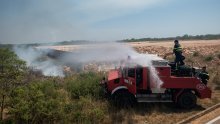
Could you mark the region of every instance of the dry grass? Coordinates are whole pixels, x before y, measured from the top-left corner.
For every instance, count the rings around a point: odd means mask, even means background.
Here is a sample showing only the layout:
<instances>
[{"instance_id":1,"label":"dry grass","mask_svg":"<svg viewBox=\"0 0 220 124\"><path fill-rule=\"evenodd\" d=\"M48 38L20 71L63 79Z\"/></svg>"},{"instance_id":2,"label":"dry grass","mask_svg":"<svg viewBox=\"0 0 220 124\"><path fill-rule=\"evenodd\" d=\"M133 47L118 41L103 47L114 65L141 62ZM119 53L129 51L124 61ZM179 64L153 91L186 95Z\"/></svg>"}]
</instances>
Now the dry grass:
<instances>
[{"instance_id":1,"label":"dry grass","mask_svg":"<svg viewBox=\"0 0 220 124\"><path fill-rule=\"evenodd\" d=\"M142 103L140 104L139 104L135 107L127 110L123 109L119 110L117 109L113 109L109 110L110 115L105 123L122 123L126 124L141 123L153 124L170 123L175 123L187 117L205 109L201 106L198 105L195 109L191 110L187 110L181 109L177 107L172 103Z\"/></svg>"}]
</instances>

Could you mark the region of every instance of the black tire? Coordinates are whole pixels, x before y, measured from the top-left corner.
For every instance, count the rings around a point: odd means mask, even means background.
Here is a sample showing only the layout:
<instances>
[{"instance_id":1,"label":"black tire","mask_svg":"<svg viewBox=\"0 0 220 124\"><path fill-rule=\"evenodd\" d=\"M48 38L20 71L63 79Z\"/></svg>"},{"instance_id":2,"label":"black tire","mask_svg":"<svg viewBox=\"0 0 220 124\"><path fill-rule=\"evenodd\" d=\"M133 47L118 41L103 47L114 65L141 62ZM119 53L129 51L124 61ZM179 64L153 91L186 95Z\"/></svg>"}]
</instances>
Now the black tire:
<instances>
[{"instance_id":1,"label":"black tire","mask_svg":"<svg viewBox=\"0 0 220 124\"><path fill-rule=\"evenodd\" d=\"M190 109L194 107L195 107L195 106L197 102L197 97L191 92L185 92L181 94L178 99L178 105L182 108L186 109Z\"/></svg>"},{"instance_id":2,"label":"black tire","mask_svg":"<svg viewBox=\"0 0 220 124\"><path fill-rule=\"evenodd\" d=\"M136 103L136 100L133 94L132 94L127 90L121 90L117 91L113 94L112 99L113 104L117 107L124 108L129 108L133 107Z\"/></svg>"}]
</instances>

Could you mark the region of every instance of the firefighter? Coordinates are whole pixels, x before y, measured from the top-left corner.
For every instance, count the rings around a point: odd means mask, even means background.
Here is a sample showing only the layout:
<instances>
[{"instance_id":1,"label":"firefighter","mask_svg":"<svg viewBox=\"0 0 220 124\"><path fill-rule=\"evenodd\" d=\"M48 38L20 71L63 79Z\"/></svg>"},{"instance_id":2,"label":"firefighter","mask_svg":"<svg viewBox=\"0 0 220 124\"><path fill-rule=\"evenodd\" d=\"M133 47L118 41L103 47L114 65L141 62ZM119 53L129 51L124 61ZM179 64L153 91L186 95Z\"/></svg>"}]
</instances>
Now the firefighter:
<instances>
[{"instance_id":1,"label":"firefighter","mask_svg":"<svg viewBox=\"0 0 220 124\"><path fill-rule=\"evenodd\" d=\"M176 67L181 66L185 64L183 61L185 58L182 54L182 49L181 45L180 45L178 40L175 40L174 43L175 44L173 50L173 54L175 54L175 63Z\"/></svg>"},{"instance_id":2,"label":"firefighter","mask_svg":"<svg viewBox=\"0 0 220 124\"><path fill-rule=\"evenodd\" d=\"M132 56L128 55L127 60L130 61L131 61L131 57Z\"/></svg>"},{"instance_id":3,"label":"firefighter","mask_svg":"<svg viewBox=\"0 0 220 124\"><path fill-rule=\"evenodd\" d=\"M206 66L205 66L201 68L203 69L202 70L200 74L199 75L200 80L201 78L202 84L203 82L206 86L209 79L209 75L207 71L206 70Z\"/></svg>"},{"instance_id":4,"label":"firefighter","mask_svg":"<svg viewBox=\"0 0 220 124\"><path fill-rule=\"evenodd\" d=\"M131 67L132 65L132 60L130 54L129 56L128 54L127 59L125 63L126 68L127 67Z\"/></svg>"}]
</instances>

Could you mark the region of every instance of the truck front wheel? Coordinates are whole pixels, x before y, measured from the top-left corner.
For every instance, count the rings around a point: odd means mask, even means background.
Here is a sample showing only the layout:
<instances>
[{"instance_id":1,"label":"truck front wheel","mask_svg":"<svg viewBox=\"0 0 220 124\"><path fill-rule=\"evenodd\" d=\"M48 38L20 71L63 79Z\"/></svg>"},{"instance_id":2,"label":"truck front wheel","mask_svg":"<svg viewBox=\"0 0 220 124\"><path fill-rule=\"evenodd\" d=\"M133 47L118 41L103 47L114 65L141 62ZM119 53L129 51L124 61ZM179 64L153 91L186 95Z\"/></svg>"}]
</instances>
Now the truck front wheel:
<instances>
[{"instance_id":1,"label":"truck front wheel","mask_svg":"<svg viewBox=\"0 0 220 124\"><path fill-rule=\"evenodd\" d=\"M112 101L116 107L120 107L125 108L133 107L135 105L136 101L134 95L129 92L130 91L124 90L118 90L120 91L116 91L112 96Z\"/></svg>"},{"instance_id":2,"label":"truck front wheel","mask_svg":"<svg viewBox=\"0 0 220 124\"><path fill-rule=\"evenodd\" d=\"M197 100L196 95L191 92L184 92L179 96L178 100L178 104L181 108L190 109L194 107L195 107Z\"/></svg>"}]
</instances>

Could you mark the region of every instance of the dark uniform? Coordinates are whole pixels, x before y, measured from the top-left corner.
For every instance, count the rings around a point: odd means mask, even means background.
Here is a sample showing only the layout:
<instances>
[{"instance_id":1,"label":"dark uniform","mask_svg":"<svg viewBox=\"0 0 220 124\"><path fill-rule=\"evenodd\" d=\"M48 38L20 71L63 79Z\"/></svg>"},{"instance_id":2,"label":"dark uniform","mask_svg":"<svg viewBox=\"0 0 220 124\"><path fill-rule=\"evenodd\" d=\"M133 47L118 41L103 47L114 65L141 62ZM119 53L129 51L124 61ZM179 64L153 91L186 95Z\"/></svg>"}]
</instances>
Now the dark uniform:
<instances>
[{"instance_id":1,"label":"dark uniform","mask_svg":"<svg viewBox=\"0 0 220 124\"><path fill-rule=\"evenodd\" d=\"M209 76L208 72L204 71L202 71L199 75L200 78L203 84L204 83L206 86L209 79Z\"/></svg>"},{"instance_id":2,"label":"dark uniform","mask_svg":"<svg viewBox=\"0 0 220 124\"><path fill-rule=\"evenodd\" d=\"M175 63L178 67L179 66L186 64L183 62L184 56L182 54L182 48L180 44L178 43L174 45L173 53L175 54Z\"/></svg>"}]
</instances>

